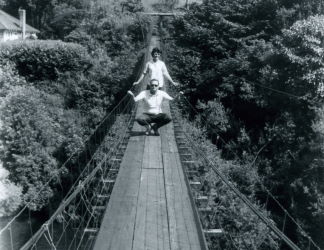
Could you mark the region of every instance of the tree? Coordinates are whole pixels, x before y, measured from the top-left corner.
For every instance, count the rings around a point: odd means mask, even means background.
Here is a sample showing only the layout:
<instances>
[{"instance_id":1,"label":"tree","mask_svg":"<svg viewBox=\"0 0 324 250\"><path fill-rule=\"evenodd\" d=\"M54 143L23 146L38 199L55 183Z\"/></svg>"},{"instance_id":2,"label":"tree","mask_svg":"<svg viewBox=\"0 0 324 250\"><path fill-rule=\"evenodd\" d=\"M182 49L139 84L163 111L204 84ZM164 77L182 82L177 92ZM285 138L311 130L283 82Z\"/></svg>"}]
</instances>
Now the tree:
<instances>
[{"instance_id":1,"label":"tree","mask_svg":"<svg viewBox=\"0 0 324 250\"><path fill-rule=\"evenodd\" d=\"M227 159L235 159L243 163L252 163L264 178L264 183L284 206L288 210L296 217L318 242L320 243L319 228L322 223L322 200L323 190L319 180L320 162L323 157L313 127L318 107L322 105L323 53L323 16L312 16L305 20L296 21L301 17L306 17L319 11L324 4L320 1L310 1L306 11L301 6L307 6L306 1L277 1L273 0L261 1L206 1L199 5L192 5L186 16L177 18L170 29L176 45L171 45L168 57L172 72L182 83L193 106L200 102L208 104L197 106L201 112L209 114L209 108L220 102L226 111L226 120L229 126L224 130L216 130L224 143L218 144ZM294 239L305 245L303 237L298 237L296 228L288 224L287 232ZM275 207L269 206L280 226L283 221ZM221 122L211 116L206 116L212 125ZM260 195L260 201L267 200ZM213 135L215 130L208 132Z\"/></svg>"}]
</instances>

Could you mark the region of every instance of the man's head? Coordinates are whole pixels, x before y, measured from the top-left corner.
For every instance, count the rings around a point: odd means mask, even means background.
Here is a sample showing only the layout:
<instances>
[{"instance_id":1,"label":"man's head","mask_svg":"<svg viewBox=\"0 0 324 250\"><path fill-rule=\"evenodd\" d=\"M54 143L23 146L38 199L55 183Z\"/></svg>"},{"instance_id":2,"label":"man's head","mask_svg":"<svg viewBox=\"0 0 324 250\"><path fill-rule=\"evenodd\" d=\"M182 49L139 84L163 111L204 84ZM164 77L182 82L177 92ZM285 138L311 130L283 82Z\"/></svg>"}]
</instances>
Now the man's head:
<instances>
[{"instance_id":1,"label":"man's head","mask_svg":"<svg viewBox=\"0 0 324 250\"><path fill-rule=\"evenodd\" d=\"M158 58L161 54L161 50L158 48L156 47L152 49L151 53L153 60L157 60Z\"/></svg>"},{"instance_id":2,"label":"man's head","mask_svg":"<svg viewBox=\"0 0 324 250\"><path fill-rule=\"evenodd\" d=\"M150 82L149 86L150 88L150 92L151 94L155 94L157 91L159 87L159 81L156 79L151 79Z\"/></svg>"}]
</instances>

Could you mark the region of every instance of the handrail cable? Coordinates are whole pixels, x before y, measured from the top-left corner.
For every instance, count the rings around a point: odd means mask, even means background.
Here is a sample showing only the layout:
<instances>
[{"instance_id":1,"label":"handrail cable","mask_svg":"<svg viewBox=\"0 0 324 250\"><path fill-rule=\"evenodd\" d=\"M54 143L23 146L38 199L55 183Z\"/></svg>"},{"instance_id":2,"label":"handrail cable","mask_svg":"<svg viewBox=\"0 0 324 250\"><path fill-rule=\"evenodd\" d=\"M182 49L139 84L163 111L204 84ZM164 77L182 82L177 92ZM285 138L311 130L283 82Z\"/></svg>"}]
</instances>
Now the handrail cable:
<instances>
[{"instance_id":1,"label":"handrail cable","mask_svg":"<svg viewBox=\"0 0 324 250\"><path fill-rule=\"evenodd\" d=\"M215 210L211 219L212 222L216 216L216 219L218 223L218 225L224 234L226 239L231 242L235 249L241 250L239 248L234 241L232 236L230 232L226 231L220 222L219 216L215 213L217 212Z\"/></svg>"},{"instance_id":2,"label":"handrail cable","mask_svg":"<svg viewBox=\"0 0 324 250\"><path fill-rule=\"evenodd\" d=\"M309 238L313 245L319 249L320 249L319 247L305 231L286 209L266 187L260 182L259 183L266 192L277 204L287 215L295 224L302 232L302 233L306 235L306 238ZM196 114L200 114L199 113L192 105L187 98L183 95L184 99L193 111L195 111ZM213 129L215 125L212 124L203 117L201 115L201 119L208 125L209 124ZM221 136L217 131L215 131L221 140L225 145L229 145ZM232 152L239 158L237 153L230 149L231 153Z\"/></svg>"},{"instance_id":3,"label":"handrail cable","mask_svg":"<svg viewBox=\"0 0 324 250\"><path fill-rule=\"evenodd\" d=\"M266 86L262 84L251 81L251 83L263 88L268 89L281 94L291 97L295 98L300 101L301 100L303 100L304 96L298 96L285 91L280 90Z\"/></svg>"},{"instance_id":4,"label":"handrail cable","mask_svg":"<svg viewBox=\"0 0 324 250\"><path fill-rule=\"evenodd\" d=\"M82 192L84 187L95 177L96 173L100 170L102 170L102 166L103 164L107 159L108 154L106 154L104 159L100 161L100 162L92 171L83 181L78 183L78 185L73 192L69 196L65 198L57 209L52 215L49 220L46 221L41 228L37 231L29 241L25 243L25 245L20 249L23 250L27 249L26 250L36 242L38 241L42 234L46 231L46 227L44 225L47 225L52 224L57 217L70 203L78 194ZM125 138L123 137L119 139L120 140L116 144L113 149L115 151L119 145L119 143Z\"/></svg>"},{"instance_id":5,"label":"handrail cable","mask_svg":"<svg viewBox=\"0 0 324 250\"><path fill-rule=\"evenodd\" d=\"M65 197L68 197L73 188L75 188L75 186L77 186L79 181L82 177L82 176L85 172L89 170L90 164L88 164L97 157L95 152L89 160L89 162L85 168L84 166L84 168L75 181L74 184L73 184L68 192ZM125 110L131 102L130 103L130 99L127 104L126 104L124 109L120 112L124 112ZM65 199L66 198L63 198L63 202ZM107 154L110 152L106 153ZM110 148L109 150L111 150Z\"/></svg>"},{"instance_id":6,"label":"handrail cable","mask_svg":"<svg viewBox=\"0 0 324 250\"><path fill-rule=\"evenodd\" d=\"M319 249L320 249L317 245L311 238L302 228L293 218L289 213L281 204L262 183L260 183L262 187L266 190L267 194L271 196L271 198L275 200L276 202L284 212L284 213L288 215L289 217L306 236L306 237L312 241L313 245ZM254 83L257 85L271 90L277 92L281 94L284 94L297 99L300 100L302 97L294 95L290 93L274 89L270 87L264 86L265 85ZM283 234L285 238L286 243L294 249L299 249L287 236ZM187 98L183 95L184 98L191 108L193 110L198 114L199 114L197 110L193 107ZM227 146L229 144L221 137L217 131L216 132L216 133ZM206 121L201 115L202 120L208 125L209 124L210 126L210 122ZM278 234L279 233L281 233L279 229L277 228L273 230L279 230ZM238 156L232 149L231 151L237 156ZM220 171L219 174L221 174ZM251 205L253 205L252 202ZM293 248L296 247L298 248Z\"/></svg>"},{"instance_id":7,"label":"handrail cable","mask_svg":"<svg viewBox=\"0 0 324 250\"><path fill-rule=\"evenodd\" d=\"M91 220L94 215L89 211L91 215L87 223L86 227L88 226ZM105 173L102 167L102 165L101 163L98 170L100 170L103 174L101 175L105 175ZM78 225L77 230L79 230L81 226L81 225L85 218L83 217L81 222L79 222L79 227ZM76 238L76 234L74 234L74 236L70 244L70 246L71 246ZM107 154L102 162L106 163L107 159L108 159L108 155ZM84 231L82 237L79 241L79 245L81 244L84 236ZM82 200L85 201L84 196L82 195L82 189L80 192ZM92 196L92 197L89 203L91 203L93 200L95 196ZM124 139L126 133L123 134L125 135L121 138L120 142L121 141ZM100 193L101 194L102 194L103 188L102 186ZM106 169L106 172L109 172L110 169ZM98 202L98 200L97 200L95 205L93 206L96 206ZM98 189L99 184L98 182L96 189L97 187ZM83 191L85 194L85 190L83 190ZM79 203L80 205L81 201L81 199ZM61 239L59 239L58 244L60 240ZM117 147L114 148L117 149ZM117 144L118 146L118 143ZM112 154L113 156L113 153Z\"/></svg>"},{"instance_id":8,"label":"handrail cable","mask_svg":"<svg viewBox=\"0 0 324 250\"><path fill-rule=\"evenodd\" d=\"M228 187L247 205L267 226L268 227L280 238L285 241L286 244L292 248L290 249L297 250L302 250L294 243L273 224L267 217L263 215L255 205L243 194L226 178L224 174L219 171L215 165L217 164L214 162L206 157L204 152L198 147L195 145L195 141L191 140L185 131L183 131L188 141L191 141L190 145L195 149L195 152L199 153L204 160L209 164L211 168Z\"/></svg>"},{"instance_id":9,"label":"handrail cable","mask_svg":"<svg viewBox=\"0 0 324 250\"><path fill-rule=\"evenodd\" d=\"M125 138L126 134L126 130L125 130L123 135L119 141L119 143L117 143L114 151L116 150L121 141ZM99 171L100 169L102 173L103 172L102 176L103 175L105 175L105 173L102 167L102 166L101 164ZM131 119L130 119L127 124L126 129L131 123ZM86 227L88 226L91 220L91 216L90 218L88 220ZM106 155L104 160L102 161L106 162L108 158L108 156ZM83 234L79 244L80 245L84 236L84 231ZM100 192L100 194L102 194L103 188L102 188ZM109 172L110 169L106 169L106 172ZM94 196L91 197L93 198L89 201L91 202L94 198ZM80 228L81 224L80 222L79 225L78 229ZM113 151L112 156L114 153ZM75 238L76 234L74 237ZM90 215L92 216L94 215ZM98 204L98 201L97 202ZM72 242L71 243L72 245Z\"/></svg>"},{"instance_id":10,"label":"handrail cable","mask_svg":"<svg viewBox=\"0 0 324 250\"><path fill-rule=\"evenodd\" d=\"M124 95L124 96L119 102L105 117L96 127L93 131L95 131L93 133L86 138L84 145L85 145L88 143L91 138L96 132L99 127L116 111L123 102L127 95ZM7 229L9 225L19 217L28 207L34 200L33 199L24 205L24 206L0 231L0 235ZM59 168L58 170L62 169L74 156L81 153L81 152L82 151L78 150L71 154L71 155ZM34 197L37 197L43 190L56 176L54 174L38 191ZM85 146L83 146L82 150L83 148L84 150Z\"/></svg>"},{"instance_id":11,"label":"handrail cable","mask_svg":"<svg viewBox=\"0 0 324 250\"><path fill-rule=\"evenodd\" d=\"M81 179L83 174L90 169L88 169L90 165L91 164L87 164L86 168L85 166L84 168L81 173L80 173L78 177L74 183L71 187L69 191L68 192L65 197L69 196L70 193L73 188L77 185L79 180ZM96 155L95 152L89 160L90 163L94 158L95 160ZM128 101L126 105L125 106L125 107L122 112L125 111L125 110L128 106L130 103L130 101ZM65 199L64 197L63 200Z\"/></svg>"},{"instance_id":12,"label":"handrail cable","mask_svg":"<svg viewBox=\"0 0 324 250\"><path fill-rule=\"evenodd\" d=\"M95 128L93 131L94 132L85 138L83 145L87 145L91 138L97 131L104 122L113 115L116 110L121 106L124 101L124 100L128 97L126 93L123 97L114 107L103 119ZM0 230L0 235L7 229L10 224L14 221L26 210L33 200L31 200L27 203L26 203L22 209ZM71 154L69 158L60 166L58 170L63 168L72 158L81 153L81 149L77 150ZM43 190L55 177L56 176L52 176L38 191L35 197L37 197ZM146 60L147 58L149 53L148 48L144 56ZM139 70L137 76L142 72L142 70ZM145 67L143 62L141 68ZM83 146L82 149L85 149L86 146ZM148 38L148 40L150 36L149 34Z\"/></svg>"}]
</instances>

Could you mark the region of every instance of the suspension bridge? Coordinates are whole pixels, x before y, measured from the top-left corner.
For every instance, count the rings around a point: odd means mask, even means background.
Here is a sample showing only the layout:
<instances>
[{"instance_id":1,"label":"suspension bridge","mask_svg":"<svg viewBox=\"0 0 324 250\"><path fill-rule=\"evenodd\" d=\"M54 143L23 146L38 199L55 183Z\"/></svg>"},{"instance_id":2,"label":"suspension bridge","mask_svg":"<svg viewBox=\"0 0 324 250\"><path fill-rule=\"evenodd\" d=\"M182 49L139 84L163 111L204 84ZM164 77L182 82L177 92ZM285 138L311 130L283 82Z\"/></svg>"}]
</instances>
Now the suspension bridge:
<instances>
[{"instance_id":1,"label":"suspension bridge","mask_svg":"<svg viewBox=\"0 0 324 250\"><path fill-rule=\"evenodd\" d=\"M144 129L133 120L143 109L141 103L137 105L126 95L105 118L85 145L85 153L70 158L65 165L71 164L72 158L75 165L79 167L79 175L71 179L73 185L59 206L43 224L36 229L32 226L30 214L26 206L0 230L1 249L94 249L98 250L115 249L125 250L130 249L194 249L210 249L211 243L219 240L227 243L216 248L225 249L251 249L244 239L248 236L227 230L219 218L221 216L211 201L213 197L211 193L202 189L203 181L198 172L201 165L209 168L211 174L221 182L262 222L268 233L258 239L259 249L264 249L270 235L278 242L278 249L302 249L286 235L285 228L286 223L294 223L302 234L308 250L320 249L302 229L289 213L278 203L284 212L284 225L277 225L234 186L210 159L187 134L185 129L178 119L180 113L166 101L161 108L173 118L173 122L160 129L160 136L145 136ZM15 232L15 224L23 214L29 218L30 236L22 244ZM149 58L149 53L153 47L163 47L158 36L151 36L146 51L142 67ZM277 201L267 189L267 200ZM183 102L194 111L194 109L185 98ZM145 81L136 91L138 92L147 85ZM86 162L85 166L80 169L81 162Z\"/></svg>"}]
</instances>

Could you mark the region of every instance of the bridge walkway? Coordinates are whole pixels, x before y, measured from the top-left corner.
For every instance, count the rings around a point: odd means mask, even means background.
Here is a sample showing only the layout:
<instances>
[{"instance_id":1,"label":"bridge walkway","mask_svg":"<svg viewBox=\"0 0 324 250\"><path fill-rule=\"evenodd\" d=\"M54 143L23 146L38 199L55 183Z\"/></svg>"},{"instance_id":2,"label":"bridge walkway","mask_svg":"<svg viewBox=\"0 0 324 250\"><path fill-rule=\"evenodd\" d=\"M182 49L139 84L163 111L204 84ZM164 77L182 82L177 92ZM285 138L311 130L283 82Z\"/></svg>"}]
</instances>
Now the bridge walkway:
<instances>
[{"instance_id":1,"label":"bridge walkway","mask_svg":"<svg viewBox=\"0 0 324 250\"><path fill-rule=\"evenodd\" d=\"M160 129L160 136L144 136L144 128L135 123L131 131L131 136L121 163L118 175L94 246L94 250L105 250L109 249L120 250L132 249L136 250L151 249L190 249L197 250L202 249L198 234L199 229L196 225L188 191L175 140L172 122ZM162 106L163 112L170 114L169 103L165 101ZM140 102L136 114L142 113L143 107ZM153 37L153 47L157 38Z\"/></svg>"},{"instance_id":2,"label":"bridge walkway","mask_svg":"<svg viewBox=\"0 0 324 250\"><path fill-rule=\"evenodd\" d=\"M143 128L135 123L132 129L132 134L122 160L118 176L98 234L94 249L98 250L115 249L123 250L128 249L191 249L196 250L201 249L200 243L188 192L174 136L173 125L171 123L160 129L161 136L145 136ZM169 113L168 103L164 103L163 108ZM139 105L138 114L143 109Z\"/></svg>"}]
</instances>

